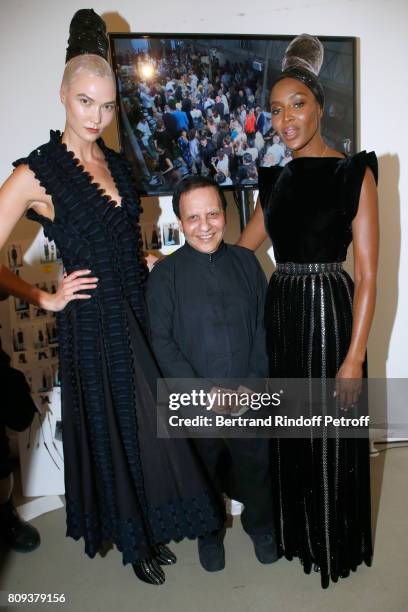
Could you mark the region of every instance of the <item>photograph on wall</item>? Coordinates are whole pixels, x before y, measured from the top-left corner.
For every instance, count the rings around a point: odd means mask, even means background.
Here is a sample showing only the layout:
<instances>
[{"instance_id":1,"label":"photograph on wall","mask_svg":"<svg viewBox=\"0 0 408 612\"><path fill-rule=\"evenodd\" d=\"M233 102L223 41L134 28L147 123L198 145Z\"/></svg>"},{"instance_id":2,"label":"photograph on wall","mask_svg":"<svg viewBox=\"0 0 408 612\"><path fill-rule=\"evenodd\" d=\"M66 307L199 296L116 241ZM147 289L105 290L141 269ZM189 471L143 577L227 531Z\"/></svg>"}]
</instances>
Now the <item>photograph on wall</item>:
<instances>
[{"instance_id":1,"label":"photograph on wall","mask_svg":"<svg viewBox=\"0 0 408 612\"><path fill-rule=\"evenodd\" d=\"M59 368L59 364L57 363L51 365L52 377L53 387L60 387L61 385Z\"/></svg>"},{"instance_id":2,"label":"photograph on wall","mask_svg":"<svg viewBox=\"0 0 408 612\"><path fill-rule=\"evenodd\" d=\"M15 352L25 351L27 348L27 330L23 330L22 328L15 328L12 330L13 344L13 348Z\"/></svg>"},{"instance_id":3,"label":"photograph on wall","mask_svg":"<svg viewBox=\"0 0 408 612\"><path fill-rule=\"evenodd\" d=\"M21 352L16 355L17 364L20 366L21 365L27 365L28 363L27 355L26 352Z\"/></svg>"},{"instance_id":4,"label":"photograph on wall","mask_svg":"<svg viewBox=\"0 0 408 612\"><path fill-rule=\"evenodd\" d=\"M20 314L26 312L28 315L27 317L19 317L22 318L29 318L29 308L30 308L29 303L25 301L20 298L15 297L14 300L14 304L16 313Z\"/></svg>"},{"instance_id":5,"label":"photograph on wall","mask_svg":"<svg viewBox=\"0 0 408 612\"><path fill-rule=\"evenodd\" d=\"M53 379L51 369L47 367L38 371L37 376L37 385L36 392L41 393L47 392L52 390L53 386Z\"/></svg>"},{"instance_id":6,"label":"photograph on wall","mask_svg":"<svg viewBox=\"0 0 408 612\"><path fill-rule=\"evenodd\" d=\"M114 68L117 79L119 99L118 123L121 148L131 164L141 192L150 195L171 193L179 179L196 174L213 177L220 186L227 188L257 187L258 168L264 166L283 166L292 160L291 152L272 128L269 98L272 82L280 74L283 55L292 36L219 35L216 39L210 35L130 34L110 34ZM322 123L322 134L327 145L349 155L356 152L355 72L355 39L350 37L319 37L325 50L323 65L319 76L325 91L326 105Z\"/></svg>"},{"instance_id":7,"label":"photograph on wall","mask_svg":"<svg viewBox=\"0 0 408 612\"><path fill-rule=\"evenodd\" d=\"M161 231L159 225L155 224L142 224L141 229L144 247L147 250L158 250L162 248L162 242Z\"/></svg>"},{"instance_id":8,"label":"photograph on wall","mask_svg":"<svg viewBox=\"0 0 408 612\"><path fill-rule=\"evenodd\" d=\"M53 262L57 261L57 252L55 243L44 236L42 247L40 254L40 263L44 264Z\"/></svg>"},{"instance_id":9,"label":"photograph on wall","mask_svg":"<svg viewBox=\"0 0 408 612\"><path fill-rule=\"evenodd\" d=\"M9 267L13 269L18 268L23 266L23 262L22 249L20 244L12 243L9 247L7 252L8 260Z\"/></svg>"},{"instance_id":10,"label":"photograph on wall","mask_svg":"<svg viewBox=\"0 0 408 612\"><path fill-rule=\"evenodd\" d=\"M58 342L58 340L57 325L55 320L52 321L48 322L47 321L46 325L48 344L54 344Z\"/></svg>"},{"instance_id":11,"label":"photograph on wall","mask_svg":"<svg viewBox=\"0 0 408 612\"><path fill-rule=\"evenodd\" d=\"M46 328L44 325L36 325L33 329L33 338L34 348L38 350L39 349L44 349L48 344L48 340Z\"/></svg>"},{"instance_id":12,"label":"photograph on wall","mask_svg":"<svg viewBox=\"0 0 408 612\"><path fill-rule=\"evenodd\" d=\"M22 321L26 321L30 319L30 309L29 309L19 312L16 313L17 320Z\"/></svg>"},{"instance_id":13,"label":"photograph on wall","mask_svg":"<svg viewBox=\"0 0 408 612\"><path fill-rule=\"evenodd\" d=\"M163 227L163 246L180 246L181 244L180 232L179 227L177 223L164 223L162 227Z\"/></svg>"}]
</instances>

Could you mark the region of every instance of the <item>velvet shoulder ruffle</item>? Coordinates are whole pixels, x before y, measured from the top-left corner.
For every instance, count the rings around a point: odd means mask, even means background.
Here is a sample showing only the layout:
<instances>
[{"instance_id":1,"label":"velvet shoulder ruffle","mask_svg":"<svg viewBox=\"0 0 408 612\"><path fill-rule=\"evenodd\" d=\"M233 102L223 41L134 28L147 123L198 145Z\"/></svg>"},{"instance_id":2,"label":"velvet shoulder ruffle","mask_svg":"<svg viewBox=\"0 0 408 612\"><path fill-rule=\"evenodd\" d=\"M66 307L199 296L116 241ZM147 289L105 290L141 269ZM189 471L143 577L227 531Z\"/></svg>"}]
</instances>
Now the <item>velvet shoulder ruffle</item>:
<instances>
[{"instance_id":1,"label":"velvet shoulder ruffle","mask_svg":"<svg viewBox=\"0 0 408 612\"><path fill-rule=\"evenodd\" d=\"M372 171L376 184L378 183L378 163L376 155L373 151L368 153L364 150L356 154L341 161L342 169L344 173L343 176L347 205L346 210L349 223L353 220L358 211L361 189L367 167Z\"/></svg>"}]
</instances>

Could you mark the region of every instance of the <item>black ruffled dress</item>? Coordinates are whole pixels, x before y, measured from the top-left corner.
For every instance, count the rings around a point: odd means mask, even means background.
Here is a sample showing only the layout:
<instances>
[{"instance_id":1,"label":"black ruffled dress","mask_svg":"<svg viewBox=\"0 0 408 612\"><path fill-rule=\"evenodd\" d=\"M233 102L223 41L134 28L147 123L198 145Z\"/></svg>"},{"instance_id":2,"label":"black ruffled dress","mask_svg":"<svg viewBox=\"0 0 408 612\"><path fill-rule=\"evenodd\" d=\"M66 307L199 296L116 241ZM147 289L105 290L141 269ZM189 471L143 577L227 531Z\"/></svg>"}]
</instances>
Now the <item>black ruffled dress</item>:
<instances>
[{"instance_id":1,"label":"black ruffled dress","mask_svg":"<svg viewBox=\"0 0 408 612\"><path fill-rule=\"evenodd\" d=\"M352 320L353 282L342 267L352 236L351 222L357 213L362 182L367 167L371 169L377 181L377 161L374 153L362 152L350 158L296 158L284 167L259 168L260 201L263 208L266 228L273 244L277 268L270 281L267 297L265 316L271 378L334 378L347 353L351 338ZM370 483L368 438L314 438L312 433L309 439L272 439L272 457L276 519L281 554L288 558L299 557L307 574L315 563L320 569L322 586L327 587L330 581L346 576L361 563L371 564L372 550L370 515Z\"/></svg>"},{"instance_id":2,"label":"black ruffled dress","mask_svg":"<svg viewBox=\"0 0 408 612\"><path fill-rule=\"evenodd\" d=\"M147 271L141 258L141 241L138 220L141 209L127 162L99 141L122 201L120 208L114 205L61 141L60 132L51 132L50 141L13 165L27 163L54 202L55 214L53 222L30 209L27 216L43 225L46 236L58 246L67 274L79 269L88 269L99 278L98 286L90 300L74 300L57 316L59 334L67 520L67 535L75 539L84 538L86 554L93 558L105 540L113 542L122 553L124 565L151 557L151 545L185 537L193 538L221 527L224 519L223 512L204 475L188 440L158 439L156 433L156 380L160 375L148 344L144 294Z\"/></svg>"}]
</instances>

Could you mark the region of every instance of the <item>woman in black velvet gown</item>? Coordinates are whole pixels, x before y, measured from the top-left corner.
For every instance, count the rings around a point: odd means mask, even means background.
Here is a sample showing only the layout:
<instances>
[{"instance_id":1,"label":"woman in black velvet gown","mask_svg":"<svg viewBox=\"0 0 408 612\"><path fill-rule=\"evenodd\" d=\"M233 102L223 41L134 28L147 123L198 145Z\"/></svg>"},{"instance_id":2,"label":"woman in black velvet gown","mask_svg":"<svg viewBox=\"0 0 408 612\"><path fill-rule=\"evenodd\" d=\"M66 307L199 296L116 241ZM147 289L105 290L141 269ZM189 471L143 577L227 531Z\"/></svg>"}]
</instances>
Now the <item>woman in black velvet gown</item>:
<instances>
[{"instance_id":1,"label":"woman in black velvet gown","mask_svg":"<svg viewBox=\"0 0 408 612\"><path fill-rule=\"evenodd\" d=\"M320 124L324 100L321 85L313 73L295 61L287 66L271 90L271 106L273 127L292 151L293 160L284 167L259 168L260 204L238 243L255 250L268 234L272 241L277 268L270 281L265 313L271 377L306 378L335 378L341 407L348 409L359 397L361 378L366 376L366 346L374 309L378 243L378 221L376 188L377 162L375 154L362 152L349 158L327 146L321 137ZM372 549L370 513L369 439L314 437L306 439L271 439L276 519L278 527L280 551L288 560L298 556L307 574L313 566L320 570L322 587L354 571L361 562L371 565ZM354 256L354 283L341 266L352 241ZM317 39L310 39L312 46L321 45Z\"/></svg>"},{"instance_id":2,"label":"woman in black velvet gown","mask_svg":"<svg viewBox=\"0 0 408 612\"><path fill-rule=\"evenodd\" d=\"M131 562L138 578L153 584L162 584L165 577L160 565L173 563L176 557L162 544L173 539L194 538L222 527L224 515L187 440L157 439L155 382L160 375L148 344L144 292L147 269L142 257L138 220L141 209L128 164L122 157L105 146L100 136L113 117L116 92L114 76L107 61L97 55L101 46L94 45L95 52L68 58L61 89L61 98L66 110L66 125L63 133L51 132L50 140L16 163L17 167L0 191L0 248L4 245L18 219L23 215L41 224L47 237L55 242L62 255L66 276L55 294L51 295L28 284L5 268L0 268L0 285L3 291L57 313L59 337L67 520L67 535L85 540L85 553L94 558L104 540L112 541L122 553L124 564ZM77 38L77 43L92 42L96 30L103 22L91 11L84 11L86 19L98 20Z\"/></svg>"}]
</instances>

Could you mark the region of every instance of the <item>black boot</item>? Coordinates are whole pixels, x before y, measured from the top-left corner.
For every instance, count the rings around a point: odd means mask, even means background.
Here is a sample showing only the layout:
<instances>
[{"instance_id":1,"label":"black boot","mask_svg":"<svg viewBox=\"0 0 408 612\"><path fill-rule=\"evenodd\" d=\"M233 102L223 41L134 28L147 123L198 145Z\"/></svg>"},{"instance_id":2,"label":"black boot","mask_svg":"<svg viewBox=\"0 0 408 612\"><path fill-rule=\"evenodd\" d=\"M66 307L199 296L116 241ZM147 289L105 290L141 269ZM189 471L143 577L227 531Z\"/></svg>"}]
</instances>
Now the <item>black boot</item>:
<instances>
[{"instance_id":1,"label":"black boot","mask_svg":"<svg viewBox=\"0 0 408 612\"><path fill-rule=\"evenodd\" d=\"M162 569L158 563L154 558L150 560L144 560L139 562L132 565L134 572L139 579L144 582L149 584L156 585L162 585L165 581L165 575Z\"/></svg>"},{"instance_id":2,"label":"black boot","mask_svg":"<svg viewBox=\"0 0 408 612\"><path fill-rule=\"evenodd\" d=\"M275 537L273 533L265 533L257 535L250 534L251 539L254 545L255 554L259 562L263 564L269 564L274 562L278 560L279 556L278 555L277 546Z\"/></svg>"},{"instance_id":3,"label":"black boot","mask_svg":"<svg viewBox=\"0 0 408 612\"><path fill-rule=\"evenodd\" d=\"M198 545L199 560L202 567L209 572L221 571L225 566L225 551L223 541L225 534L225 529L220 530L204 536L200 536L197 541Z\"/></svg>"},{"instance_id":4,"label":"black boot","mask_svg":"<svg viewBox=\"0 0 408 612\"><path fill-rule=\"evenodd\" d=\"M31 552L40 546L40 536L38 531L31 525L20 518L14 506L11 498L5 503L0 505L0 538L7 547L17 552Z\"/></svg>"},{"instance_id":5,"label":"black boot","mask_svg":"<svg viewBox=\"0 0 408 612\"><path fill-rule=\"evenodd\" d=\"M153 547L154 559L161 565L172 565L177 562L177 558L175 554L164 544L159 544Z\"/></svg>"}]
</instances>

